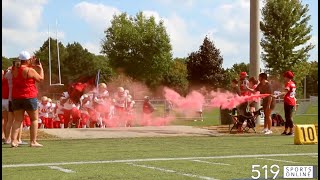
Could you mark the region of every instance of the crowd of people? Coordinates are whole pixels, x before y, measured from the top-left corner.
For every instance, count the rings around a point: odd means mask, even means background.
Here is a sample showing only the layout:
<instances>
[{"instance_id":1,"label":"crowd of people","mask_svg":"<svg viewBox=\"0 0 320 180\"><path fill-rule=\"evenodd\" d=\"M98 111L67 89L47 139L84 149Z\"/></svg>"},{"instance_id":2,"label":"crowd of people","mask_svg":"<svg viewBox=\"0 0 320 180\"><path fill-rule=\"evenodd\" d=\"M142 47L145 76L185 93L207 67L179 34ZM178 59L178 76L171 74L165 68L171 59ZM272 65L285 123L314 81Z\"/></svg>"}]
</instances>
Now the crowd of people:
<instances>
[{"instance_id":1,"label":"crowd of people","mask_svg":"<svg viewBox=\"0 0 320 180\"><path fill-rule=\"evenodd\" d=\"M245 72L241 72L239 76L239 80L235 79L231 80L232 88L232 92L241 96L249 96L253 93L258 92L261 94L271 94L263 99L261 104L264 114L264 128L262 133L269 134L273 133L271 129L272 123L271 114L274 109L276 104L275 99L280 96L284 96L284 109L286 122L285 125L285 129L282 135L293 135L293 117L292 119L293 112L296 107L296 100L295 96L296 86L293 80L294 76L293 72L289 71L286 71L283 76L284 77L285 85L284 91L279 93L273 89L272 85L268 79L268 75L265 73L260 73L258 80L253 77L247 78L248 74ZM253 114L256 110L257 102L253 101L251 102L247 102L243 103L236 107L237 113L244 115L247 111Z\"/></svg>"},{"instance_id":2,"label":"crowd of people","mask_svg":"<svg viewBox=\"0 0 320 180\"><path fill-rule=\"evenodd\" d=\"M72 100L68 92L64 92L58 101L54 102L46 96L42 97L38 105L39 115L38 128L45 128L49 129L54 128L95 128L118 127L129 127L133 125L134 117L134 112L135 102L129 92L122 87L118 87L116 92L113 95L109 93L106 83L100 83L97 88L95 88L90 91L84 93L80 98L78 103ZM154 109L149 100L148 96L144 97L143 112L147 114L152 113ZM29 119L26 113L24 126L28 129L28 121Z\"/></svg>"}]
</instances>

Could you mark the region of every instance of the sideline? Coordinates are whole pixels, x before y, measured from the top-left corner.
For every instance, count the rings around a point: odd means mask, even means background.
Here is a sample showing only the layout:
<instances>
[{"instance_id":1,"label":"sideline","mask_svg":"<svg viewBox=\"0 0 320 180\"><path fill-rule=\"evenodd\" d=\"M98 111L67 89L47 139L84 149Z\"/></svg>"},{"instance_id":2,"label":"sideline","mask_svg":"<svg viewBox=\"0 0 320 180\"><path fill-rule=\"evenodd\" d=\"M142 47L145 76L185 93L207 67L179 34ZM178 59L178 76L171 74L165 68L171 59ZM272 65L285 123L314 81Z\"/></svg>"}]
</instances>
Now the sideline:
<instances>
[{"instance_id":1,"label":"sideline","mask_svg":"<svg viewBox=\"0 0 320 180\"><path fill-rule=\"evenodd\" d=\"M186 173L179 172L172 170L156 167L143 165L131 163L127 163L125 164L131 165L136 167L140 167L156 170L169 173L172 173L185 176L190 177L199 178L197 179L212 180L219 180L211 177L197 175Z\"/></svg>"},{"instance_id":2,"label":"sideline","mask_svg":"<svg viewBox=\"0 0 320 180\"><path fill-rule=\"evenodd\" d=\"M217 159L238 158L250 158L269 157L273 157L304 156L309 156L318 155L318 153L294 153L290 154L266 154L246 155L235 155L219 156L199 157L191 157L171 158L155 158L137 159L117 160L94 161L89 161L69 162L65 162L47 163L43 163L23 164L14 164L2 165L2 168L10 168L25 167L29 167L50 166L71 165L94 164L115 163L129 163L138 162L159 161L167 161L186 160L190 160L211 159Z\"/></svg>"}]
</instances>

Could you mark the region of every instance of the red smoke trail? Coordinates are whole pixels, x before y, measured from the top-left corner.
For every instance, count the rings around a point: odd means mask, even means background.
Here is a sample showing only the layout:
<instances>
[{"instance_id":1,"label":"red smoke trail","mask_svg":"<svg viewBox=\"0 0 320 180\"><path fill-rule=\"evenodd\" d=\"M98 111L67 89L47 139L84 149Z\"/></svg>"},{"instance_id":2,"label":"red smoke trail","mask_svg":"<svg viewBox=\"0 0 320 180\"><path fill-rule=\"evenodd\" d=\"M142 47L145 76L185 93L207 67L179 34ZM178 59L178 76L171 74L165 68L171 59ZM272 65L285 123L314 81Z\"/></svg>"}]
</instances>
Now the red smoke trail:
<instances>
[{"instance_id":1,"label":"red smoke trail","mask_svg":"<svg viewBox=\"0 0 320 180\"><path fill-rule=\"evenodd\" d=\"M210 106L213 107L224 109L230 109L230 110L241 104L245 102L254 101L259 101L261 97L262 98L263 98L271 95L269 94L261 94L257 93L250 96L240 96L236 94L233 94L229 92L224 92L226 93L220 92L212 92L211 94L213 97L210 102Z\"/></svg>"},{"instance_id":2,"label":"red smoke trail","mask_svg":"<svg viewBox=\"0 0 320 180\"><path fill-rule=\"evenodd\" d=\"M202 110L202 107L205 102L205 100L204 96L200 93L196 91L193 91L190 93L185 97L180 96L180 94L179 94L173 90L168 88L164 88L164 93L165 98L167 101L171 101L174 106L176 111L180 112L187 115L193 115L197 113L197 111Z\"/></svg>"},{"instance_id":3,"label":"red smoke trail","mask_svg":"<svg viewBox=\"0 0 320 180\"><path fill-rule=\"evenodd\" d=\"M195 113L201 109L205 102L205 100L204 96L200 93L196 91L193 91L185 97L180 96L177 92L168 88L165 88L164 91L166 100L171 101L175 106L175 110L176 110L185 114L190 115L190 113ZM211 98L210 102L208 106L209 107L213 108L230 109L230 110L241 104L245 102L252 101L259 101L261 97L262 98L269 96L271 95L269 94L261 94L257 93L250 96L239 96L239 95L228 92L212 91L211 93L210 91Z\"/></svg>"}]
</instances>

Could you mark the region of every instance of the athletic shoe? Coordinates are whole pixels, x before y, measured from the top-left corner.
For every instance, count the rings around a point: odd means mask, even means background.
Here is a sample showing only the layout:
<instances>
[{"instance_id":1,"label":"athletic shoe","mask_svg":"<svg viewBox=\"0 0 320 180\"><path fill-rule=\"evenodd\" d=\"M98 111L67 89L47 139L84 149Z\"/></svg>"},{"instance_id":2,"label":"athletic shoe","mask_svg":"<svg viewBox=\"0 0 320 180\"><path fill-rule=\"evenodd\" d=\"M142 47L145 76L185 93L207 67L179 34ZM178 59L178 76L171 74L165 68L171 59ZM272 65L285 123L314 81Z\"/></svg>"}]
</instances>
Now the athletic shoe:
<instances>
[{"instance_id":1,"label":"athletic shoe","mask_svg":"<svg viewBox=\"0 0 320 180\"><path fill-rule=\"evenodd\" d=\"M281 135L286 135L288 134L284 131Z\"/></svg>"},{"instance_id":2,"label":"athletic shoe","mask_svg":"<svg viewBox=\"0 0 320 180\"><path fill-rule=\"evenodd\" d=\"M294 133L290 132L285 135L291 136L294 136Z\"/></svg>"},{"instance_id":3,"label":"athletic shoe","mask_svg":"<svg viewBox=\"0 0 320 180\"><path fill-rule=\"evenodd\" d=\"M24 141L22 141L17 143L20 145L27 145L28 143Z\"/></svg>"},{"instance_id":4,"label":"athletic shoe","mask_svg":"<svg viewBox=\"0 0 320 180\"><path fill-rule=\"evenodd\" d=\"M269 130L265 129L264 129L260 132L265 133Z\"/></svg>"},{"instance_id":5,"label":"athletic shoe","mask_svg":"<svg viewBox=\"0 0 320 180\"><path fill-rule=\"evenodd\" d=\"M267 134L272 134L272 131L270 130L268 130L264 133Z\"/></svg>"}]
</instances>

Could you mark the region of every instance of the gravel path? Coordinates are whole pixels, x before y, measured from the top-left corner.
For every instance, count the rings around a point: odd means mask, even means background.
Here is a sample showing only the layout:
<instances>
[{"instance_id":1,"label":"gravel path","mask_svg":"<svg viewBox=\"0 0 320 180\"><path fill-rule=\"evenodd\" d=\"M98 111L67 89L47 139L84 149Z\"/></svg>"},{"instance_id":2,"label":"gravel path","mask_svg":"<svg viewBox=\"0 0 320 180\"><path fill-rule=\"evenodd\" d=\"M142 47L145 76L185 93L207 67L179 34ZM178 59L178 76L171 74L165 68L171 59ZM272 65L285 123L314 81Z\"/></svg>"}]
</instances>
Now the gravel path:
<instances>
[{"instance_id":1,"label":"gravel path","mask_svg":"<svg viewBox=\"0 0 320 180\"><path fill-rule=\"evenodd\" d=\"M74 128L68 129L44 129L38 130L51 135L64 139L86 139L107 138L117 138L140 137L161 137L184 136L217 136L220 134L215 130L211 130L200 128L188 126L156 126L158 127L150 126L144 127L130 127L108 128L94 128L78 129Z\"/></svg>"}]
</instances>

